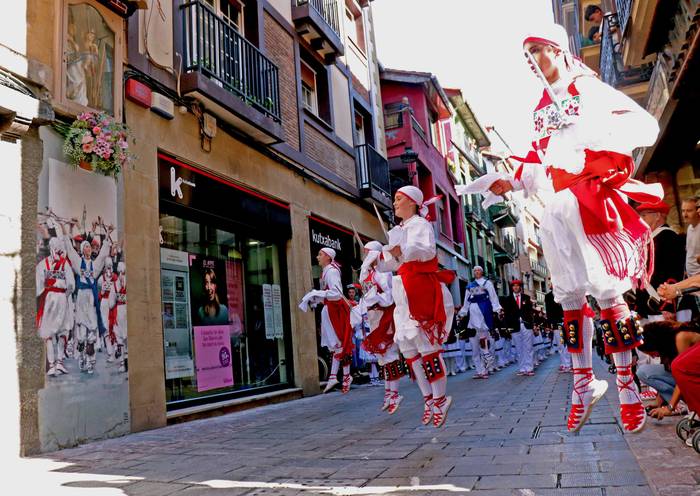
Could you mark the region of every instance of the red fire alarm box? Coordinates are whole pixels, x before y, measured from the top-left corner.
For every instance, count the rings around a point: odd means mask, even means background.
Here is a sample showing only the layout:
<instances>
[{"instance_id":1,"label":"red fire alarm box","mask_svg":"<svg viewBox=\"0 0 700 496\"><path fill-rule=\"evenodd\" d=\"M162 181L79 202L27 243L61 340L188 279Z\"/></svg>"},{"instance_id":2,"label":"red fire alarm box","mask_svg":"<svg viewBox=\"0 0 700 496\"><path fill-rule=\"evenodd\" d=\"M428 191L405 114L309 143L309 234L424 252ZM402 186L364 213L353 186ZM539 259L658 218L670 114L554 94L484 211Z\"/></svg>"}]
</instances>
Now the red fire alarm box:
<instances>
[{"instance_id":1,"label":"red fire alarm box","mask_svg":"<svg viewBox=\"0 0 700 496\"><path fill-rule=\"evenodd\" d=\"M126 92L126 98L145 108L150 108L151 104L151 89L143 83L134 79L128 79L126 83L125 94Z\"/></svg>"}]
</instances>

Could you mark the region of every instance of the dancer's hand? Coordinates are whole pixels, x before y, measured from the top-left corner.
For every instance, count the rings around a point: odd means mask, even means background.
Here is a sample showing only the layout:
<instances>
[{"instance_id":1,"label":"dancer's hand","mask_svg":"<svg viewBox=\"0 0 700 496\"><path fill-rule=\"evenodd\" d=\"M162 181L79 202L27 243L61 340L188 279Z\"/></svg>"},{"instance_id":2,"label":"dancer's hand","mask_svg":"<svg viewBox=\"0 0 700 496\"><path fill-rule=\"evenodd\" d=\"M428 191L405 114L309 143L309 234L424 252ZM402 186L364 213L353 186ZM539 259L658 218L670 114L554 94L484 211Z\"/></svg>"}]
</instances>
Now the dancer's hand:
<instances>
[{"instance_id":1,"label":"dancer's hand","mask_svg":"<svg viewBox=\"0 0 700 496\"><path fill-rule=\"evenodd\" d=\"M508 192L512 190L513 188L512 184L508 180L502 179L497 180L490 186L489 190L493 193L497 195L503 195Z\"/></svg>"},{"instance_id":2,"label":"dancer's hand","mask_svg":"<svg viewBox=\"0 0 700 496\"><path fill-rule=\"evenodd\" d=\"M398 258L400 257L402 253L400 245L398 245L388 250L391 255L396 258Z\"/></svg>"}]
</instances>

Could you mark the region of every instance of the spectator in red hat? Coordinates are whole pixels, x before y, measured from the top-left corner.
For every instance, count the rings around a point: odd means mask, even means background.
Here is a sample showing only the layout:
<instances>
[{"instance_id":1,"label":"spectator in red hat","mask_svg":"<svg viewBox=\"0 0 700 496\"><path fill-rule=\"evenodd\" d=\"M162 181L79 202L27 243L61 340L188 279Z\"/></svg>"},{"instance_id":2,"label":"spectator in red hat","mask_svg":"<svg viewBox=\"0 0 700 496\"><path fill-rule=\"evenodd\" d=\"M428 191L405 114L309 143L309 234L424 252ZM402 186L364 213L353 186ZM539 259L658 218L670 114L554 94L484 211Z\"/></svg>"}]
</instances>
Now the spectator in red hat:
<instances>
[{"instance_id":1,"label":"spectator in red hat","mask_svg":"<svg viewBox=\"0 0 700 496\"><path fill-rule=\"evenodd\" d=\"M636 209L640 216L649 226L652 231L652 236L654 243L654 270L649 281L652 287L656 288L670 280L676 282L683 279L685 259L685 249L683 240L666 222L670 207L667 203L660 201L655 203L642 203ZM649 321L660 320L666 317L670 317L673 312L673 307L667 304L664 308L649 302L649 294L640 288L637 292L637 312Z\"/></svg>"}]
</instances>

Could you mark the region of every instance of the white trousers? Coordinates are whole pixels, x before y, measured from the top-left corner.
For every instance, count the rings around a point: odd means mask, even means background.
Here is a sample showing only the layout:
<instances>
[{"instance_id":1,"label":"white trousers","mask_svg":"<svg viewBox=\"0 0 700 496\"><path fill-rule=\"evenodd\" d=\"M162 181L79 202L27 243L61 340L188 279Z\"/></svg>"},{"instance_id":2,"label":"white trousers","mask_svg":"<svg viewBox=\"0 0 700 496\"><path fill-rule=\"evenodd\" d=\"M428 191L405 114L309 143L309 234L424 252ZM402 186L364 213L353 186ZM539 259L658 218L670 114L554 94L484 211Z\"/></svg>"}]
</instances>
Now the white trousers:
<instances>
[{"instance_id":1,"label":"white trousers","mask_svg":"<svg viewBox=\"0 0 700 496\"><path fill-rule=\"evenodd\" d=\"M456 364L458 371L464 372L467 368L467 364L465 358L466 347L466 343L463 339L458 339L460 351L456 358Z\"/></svg>"},{"instance_id":2,"label":"white trousers","mask_svg":"<svg viewBox=\"0 0 700 496\"><path fill-rule=\"evenodd\" d=\"M489 354L491 364L487 363L486 357L484 356L485 352L480 346L480 337L478 332L477 335L469 339L472 349L472 359L476 369L476 373L482 375L487 373L487 366L493 366L493 347L489 342ZM482 334L484 340L489 341L489 338Z\"/></svg>"},{"instance_id":3,"label":"white trousers","mask_svg":"<svg viewBox=\"0 0 700 496\"><path fill-rule=\"evenodd\" d=\"M519 372L532 372L534 367L533 345L534 335L532 330L528 329L521 325L521 332L513 333L513 337L518 355Z\"/></svg>"},{"instance_id":4,"label":"white trousers","mask_svg":"<svg viewBox=\"0 0 700 496\"><path fill-rule=\"evenodd\" d=\"M560 364L562 367L571 368L572 366L572 359L570 353L565 345L560 345L559 353L560 355Z\"/></svg>"}]
</instances>

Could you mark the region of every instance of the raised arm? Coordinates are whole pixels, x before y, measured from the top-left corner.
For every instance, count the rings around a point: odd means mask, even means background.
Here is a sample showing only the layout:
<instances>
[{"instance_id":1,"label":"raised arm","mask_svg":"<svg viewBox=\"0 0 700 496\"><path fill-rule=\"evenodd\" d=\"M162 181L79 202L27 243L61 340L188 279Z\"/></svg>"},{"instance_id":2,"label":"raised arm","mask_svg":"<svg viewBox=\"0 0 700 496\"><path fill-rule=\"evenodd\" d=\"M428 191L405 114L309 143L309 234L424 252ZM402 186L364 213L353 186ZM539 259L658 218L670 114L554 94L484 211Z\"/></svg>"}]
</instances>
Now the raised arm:
<instances>
[{"instance_id":1,"label":"raised arm","mask_svg":"<svg viewBox=\"0 0 700 496\"><path fill-rule=\"evenodd\" d=\"M485 285L492 307L495 312L501 312L502 308L494 287L491 281L486 281Z\"/></svg>"}]
</instances>

